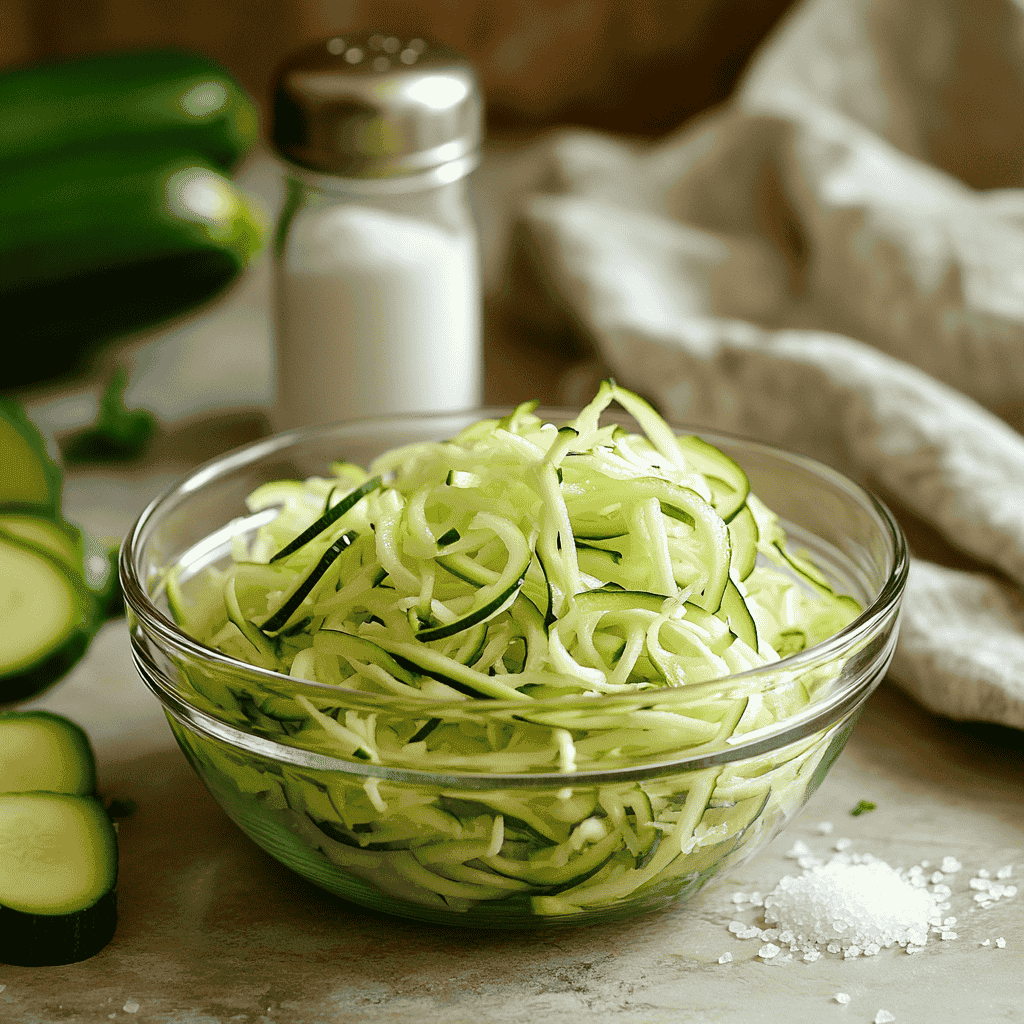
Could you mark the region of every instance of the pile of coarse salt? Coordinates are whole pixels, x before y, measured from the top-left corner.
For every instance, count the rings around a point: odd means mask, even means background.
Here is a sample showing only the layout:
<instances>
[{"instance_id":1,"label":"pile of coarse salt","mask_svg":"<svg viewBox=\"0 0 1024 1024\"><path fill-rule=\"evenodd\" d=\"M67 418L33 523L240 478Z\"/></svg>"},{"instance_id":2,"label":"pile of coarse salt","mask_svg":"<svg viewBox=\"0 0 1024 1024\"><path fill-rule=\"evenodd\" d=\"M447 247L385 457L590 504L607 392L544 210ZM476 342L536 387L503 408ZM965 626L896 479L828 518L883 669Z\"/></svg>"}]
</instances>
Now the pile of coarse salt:
<instances>
[{"instance_id":1,"label":"pile of coarse salt","mask_svg":"<svg viewBox=\"0 0 1024 1024\"><path fill-rule=\"evenodd\" d=\"M829 952L841 952L846 956L871 955L896 944L905 947L926 945L929 927L942 925L941 896L912 883L884 861L869 855L838 853L826 863L808 868L799 876L785 876L764 902L765 921L779 928L779 941L806 954L824 945Z\"/></svg>"},{"instance_id":2,"label":"pile of coarse salt","mask_svg":"<svg viewBox=\"0 0 1024 1024\"><path fill-rule=\"evenodd\" d=\"M943 921L942 911L949 907L938 893L917 885L883 861L870 855L839 852L825 862L810 862L799 876L785 876L768 896L736 894L734 901L763 907L767 928L758 928L733 921L728 929L740 938L760 937L764 942L759 955L773 966L793 960L793 953L800 953L806 962L820 958L822 949L848 957L873 954L897 944L910 950L925 946L930 927L956 923L951 917ZM790 953L782 954L782 946L789 947Z\"/></svg>"},{"instance_id":3,"label":"pile of coarse salt","mask_svg":"<svg viewBox=\"0 0 1024 1024\"><path fill-rule=\"evenodd\" d=\"M956 917L941 915L950 908L951 889L945 882L964 867L954 856L944 857L940 869L926 874L927 861L901 872L871 854L846 853L852 840L840 839L834 843L835 854L826 861L813 856L806 844L797 839L787 856L797 861L803 872L797 876L785 876L769 895L734 893L733 904L763 908L764 928L734 920L727 927L738 939L759 938L763 944L758 953L764 963L775 966L794 961L794 954L802 954L803 961L814 962L825 952L851 957L875 955L883 948L899 945L911 954L922 950L931 932L946 940L956 939ZM1009 864L996 873L996 882L985 869L969 882L979 909L987 908L1000 899L1016 896L1016 887L1005 883L1013 872ZM733 957L726 953L718 962L727 963ZM995 946L1005 948L1005 940L998 938Z\"/></svg>"}]
</instances>

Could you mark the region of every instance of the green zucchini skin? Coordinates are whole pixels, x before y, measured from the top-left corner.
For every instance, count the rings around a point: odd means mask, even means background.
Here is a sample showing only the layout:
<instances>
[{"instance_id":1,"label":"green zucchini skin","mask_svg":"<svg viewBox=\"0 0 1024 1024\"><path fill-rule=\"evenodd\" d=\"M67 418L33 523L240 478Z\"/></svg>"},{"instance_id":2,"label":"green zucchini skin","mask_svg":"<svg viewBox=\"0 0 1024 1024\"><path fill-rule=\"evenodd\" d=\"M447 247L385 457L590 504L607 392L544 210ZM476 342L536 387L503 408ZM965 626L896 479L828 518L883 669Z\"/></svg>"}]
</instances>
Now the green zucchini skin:
<instances>
[{"instance_id":1,"label":"green zucchini skin","mask_svg":"<svg viewBox=\"0 0 1024 1024\"><path fill-rule=\"evenodd\" d=\"M261 243L262 224L225 174L259 137L254 104L223 70L204 57L169 48L107 55L16 70L0 75L0 316L11 342L0 391L85 372L98 344L153 326L215 297L235 278ZM181 210L181 176L189 168L217 183L222 199L205 205L207 215Z\"/></svg>"},{"instance_id":2,"label":"green zucchini skin","mask_svg":"<svg viewBox=\"0 0 1024 1024\"><path fill-rule=\"evenodd\" d=\"M259 246L260 230L242 195L211 160L200 154L147 139L119 141L113 145L63 153L59 160L42 159L0 169L0 294L12 294L31 286L212 249L234 259L237 271Z\"/></svg>"},{"instance_id":3,"label":"green zucchini skin","mask_svg":"<svg viewBox=\"0 0 1024 1024\"><path fill-rule=\"evenodd\" d=\"M0 906L0 963L16 966L59 966L80 962L97 954L109 943L115 934L118 920L116 890L112 889L91 906L71 915L50 916L29 914Z\"/></svg>"},{"instance_id":4,"label":"green zucchini skin","mask_svg":"<svg viewBox=\"0 0 1024 1024\"><path fill-rule=\"evenodd\" d=\"M55 282L47 281L0 295L0 311L10 338L18 341L8 349L9 362L0 388L22 388L44 381L61 380L88 371L101 345L116 338L154 327L221 294L240 273L237 255L212 248L193 252L178 253L134 264L109 267Z\"/></svg>"},{"instance_id":5,"label":"green zucchini skin","mask_svg":"<svg viewBox=\"0 0 1024 1024\"><path fill-rule=\"evenodd\" d=\"M6 72L0 79L0 108L5 112L0 133L0 162L30 161L79 148L143 135L158 139L178 148L203 154L218 166L228 170L258 139L258 120L254 104L223 69L206 57L170 47L91 56L57 64L48 63Z\"/></svg>"}]
</instances>

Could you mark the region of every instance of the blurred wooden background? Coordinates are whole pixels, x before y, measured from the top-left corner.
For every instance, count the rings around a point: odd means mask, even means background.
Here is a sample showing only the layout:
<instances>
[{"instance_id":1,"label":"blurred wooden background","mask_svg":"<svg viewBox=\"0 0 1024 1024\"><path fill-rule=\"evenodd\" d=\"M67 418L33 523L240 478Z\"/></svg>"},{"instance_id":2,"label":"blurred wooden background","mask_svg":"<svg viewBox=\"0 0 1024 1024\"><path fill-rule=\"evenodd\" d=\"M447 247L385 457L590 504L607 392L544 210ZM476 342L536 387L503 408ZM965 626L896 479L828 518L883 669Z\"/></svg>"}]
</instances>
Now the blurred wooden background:
<instances>
[{"instance_id":1,"label":"blurred wooden background","mask_svg":"<svg viewBox=\"0 0 1024 1024\"><path fill-rule=\"evenodd\" d=\"M491 127L527 129L553 123L573 123L639 135L657 135L674 127L693 114L724 99L756 46L793 0L0 0L0 67L78 54L158 43L171 43L193 47L221 61L264 105L274 67L284 54L308 40L346 30L379 26L399 34L423 34L443 40L475 60L487 97Z\"/></svg>"}]
</instances>

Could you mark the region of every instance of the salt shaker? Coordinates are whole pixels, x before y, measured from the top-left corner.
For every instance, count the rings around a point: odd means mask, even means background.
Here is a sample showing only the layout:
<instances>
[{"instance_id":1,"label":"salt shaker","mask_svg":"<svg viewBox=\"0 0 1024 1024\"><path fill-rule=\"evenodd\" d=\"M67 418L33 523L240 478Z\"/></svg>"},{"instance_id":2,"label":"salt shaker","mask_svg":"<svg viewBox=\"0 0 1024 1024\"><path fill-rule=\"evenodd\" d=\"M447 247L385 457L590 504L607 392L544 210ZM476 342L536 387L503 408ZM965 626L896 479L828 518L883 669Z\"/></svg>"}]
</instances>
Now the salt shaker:
<instances>
[{"instance_id":1,"label":"salt shaker","mask_svg":"<svg viewBox=\"0 0 1024 1024\"><path fill-rule=\"evenodd\" d=\"M274 239L277 388L275 428L284 429L380 414L462 410L481 404L481 300L478 238L466 191L467 176L478 162L482 120L480 92L470 63L442 43L378 32L335 36L294 53L279 69L274 92L272 143L287 172L287 192Z\"/></svg>"}]
</instances>

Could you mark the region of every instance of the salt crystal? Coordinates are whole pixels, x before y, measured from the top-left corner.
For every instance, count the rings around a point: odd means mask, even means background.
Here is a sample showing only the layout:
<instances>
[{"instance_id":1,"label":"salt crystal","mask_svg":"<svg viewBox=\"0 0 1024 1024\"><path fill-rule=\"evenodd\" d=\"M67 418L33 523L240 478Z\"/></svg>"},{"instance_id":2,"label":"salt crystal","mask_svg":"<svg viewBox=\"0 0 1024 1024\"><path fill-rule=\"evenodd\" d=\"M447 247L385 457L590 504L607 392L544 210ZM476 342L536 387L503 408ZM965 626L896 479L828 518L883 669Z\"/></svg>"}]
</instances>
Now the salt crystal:
<instances>
[{"instance_id":1,"label":"salt crystal","mask_svg":"<svg viewBox=\"0 0 1024 1024\"><path fill-rule=\"evenodd\" d=\"M140 1008L140 1004L136 1001L132 999L128 999L122 1008L124 1012L133 1014L138 1012Z\"/></svg>"},{"instance_id":2,"label":"salt crystal","mask_svg":"<svg viewBox=\"0 0 1024 1024\"><path fill-rule=\"evenodd\" d=\"M844 1005L848 1004L851 999L850 995L844 992L838 992L833 997L836 1003Z\"/></svg>"},{"instance_id":3,"label":"salt crystal","mask_svg":"<svg viewBox=\"0 0 1024 1024\"><path fill-rule=\"evenodd\" d=\"M945 878L944 873L937 871L932 873L930 880L933 885L935 885L943 882Z\"/></svg>"},{"instance_id":4,"label":"salt crystal","mask_svg":"<svg viewBox=\"0 0 1024 1024\"><path fill-rule=\"evenodd\" d=\"M909 869L908 874L910 876L918 876L923 873L923 869L920 865L915 865Z\"/></svg>"},{"instance_id":5,"label":"salt crystal","mask_svg":"<svg viewBox=\"0 0 1024 1024\"><path fill-rule=\"evenodd\" d=\"M995 943L996 947L1001 948L1005 948L1006 943L1004 937L997 938Z\"/></svg>"},{"instance_id":6,"label":"salt crystal","mask_svg":"<svg viewBox=\"0 0 1024 1024\"><path fill-rule=\"evenodd\" d=\"M810 853L810 848L801 840L797 839L789 851L786 855L787 858L793 859Z\"/></svg>"},{"instance_id":7,"label":"salt crystal","mask_svg":"<svg viewBox=\"0 0 1024 1024\"><path fill-rule=\"evenodd\" d=\"M728 931L734 934L737 934L741 931L745 930L747 926L742 922L733 919L728 926Z\"/></svg>"},{"instance_id":8,"label":"salt crystal","mask_svg":"<svg viewBox=\"0 0 1024 1024\"><path fill-rule=\"evenodd\" d=\"M941 940L954 940L958 937L958 933L954 931L941 931Z\"/></svg>"},{"instance_id":9,"label":"salt crystal","mask_svg":"<svg viewBox=\"0 0 1024 1024\"><path fill-rule=\"evenodd\" d=\"M906 947L906 954L915 954L921 952L924 947L923 945L918 945L908 944Z\"/></svg>"},{"instance_id":10,"label":"salt crystal","mask_svg":"<svg viewBox=\"0 0 1024 1024\"><path fill-rule=\"evenodd\" d=\"M728 963L733 961L733 957L732 953L727 951L721 955L718 959L718 964L723 964Z\"/></svg>"},{"instance_id":11,"label":"salt crystal","mask_svg":"<svg viewBox=\"0 0 1024 1024\"><path fill-rule=\"evenodd\" d=\"M748 895L744 893L737 892L732 895L732 902L735 904L740 904L744 903L749 902Z\"/></svg>"},{"instance_id":12,"label":"salt crystal","mask_svg":"<svg viewBox=\"0 0 1024 1024\"><path fill-rule=\"evenodd\" d=\"M874 1018L874 1024L889 1024L896 1020L895 1016L888 1011L883 1009L879 1009Z\"/></svg>"},{"instance_id":13,"label":"salt crystal","mask_svg":"<svg viewBox=\"0 0 1024 1024\"><path fill-rule=\"evenodd\" d=\"M990 887L992 883L985 877L979 875L979 877L971 878L968 884L970 889L979 890L983 890L987 891Z\"/></svg>"},{"instance_id":14,"label":"salt crystal","mask_svg":"<svg viewBox=\"0 0 1024 1024\"><path fill-rule=\"evenodd\" d=\"M760 929L755 926L751 926L743 929L735 933L737 938L744 939L759 937L761 933Z\"/></svg>"},{"instance_id":15,"label":"salt crystal","mask_svg":"<svg viewBox=\"0 0 1024 1024\"><path fill-rule=\"evenodd\" d=\"M805 952L803 959L806 962L814 962L820 958L822 954L819 950L811 949Z\"/></svg>"},{"instance_id":16,"label":"salt crystal","mask_svg":"<svg viewBox=\"0 0 1024 1024\"><path fill-rule=\"evenodd\" d=\"M759 950L758 955L766 960L774 957L781 952L781 948L771 943L765 943Z\"/></svg>"},{"instance_id":17,"label":"salt crystal","mask_svg":"<svg viewBox=\"0 0 1024 1024\"><path fill-rule=\"evenodd\" d=\"M767 966L780 966L793 961L793 957L791 953L781 953L773 957L769 958L764 961Z\"/></svg>"},{"instance_id":18,"label":"salt crystal","mask_svg":"<svg viewBox=\"0 0 1024 1024\"><path fill-rule=\"evenodd\" d=\"M941 864L941 870L946 874L952 874L957 872L962 869L963 865L956 857L950 856L945 856Z\"/></svg>"},{"instance_id":19,"label":"salt crystal","mask_svg":"<svg viewBox=\"0 0 1024 1024\"><path fill-rule=\"evenodd\" d=\"M1018 890L1016 886L1011 885L1005 887L1005 891L1004 895L1008 898L1011 898L1016 895Z\"/></svg>"},{"instance_id":20,"label":"salt crystal","mask_svg":"<svg viewBox=\"0 0 1024 1024\"><path fill-rule=\"evenodd\" d=\"M821 821L816 827L820 835L830 835L834 830L834 826L832 822L826 821Z\"/></svg>"},{"instance_id":21,"label":"salt crystal","mask_svg":"<svg viewBox=\"0 0 1024 1024\"><path fill-rule=\"evenodd\" d=\"M978 877L985 879L990 878L992 874L988 870L983 868L984 869L979 869L978 873Z\"/></svg>"},{"instance_id":22,"label":"salt crystal","mask_svg":"<svg viewBox=\"0 0 1024 1024\"><path fill-rule=\"evenodd\" d=\"M841 852L849 848L852 844L852 840L846 837L837 839L834 845L835 850Z\"/></svg>"},{"instance_id":23,"label":"salt crystal","mask_svg":"<svg viewBox=\"0 0 1024 1024\"><path fill-rule=\"evenodd\" d=\"M1008 878L1012 876L1013 869L1012 865L1007 865L997 870L996 877L1001 880Z\"/></svg>"},{"instance_id":24,"label":"salt crystal","mask_svg":"<svg viewBox=\"0 0 1024 1024\"><path fill-rule=\"evenodd\" d=\"M973 897L975 902L990 902L989 895L987 892L979 892Z\"/></svg>"},{"instance_id":25,"label":"salt crystal","mask_svg":"<svg viewBox=\"0 0 1024 1024\"><path fill-rule=\"evenodd\" d=\"M979 945L983 946L987 946L991 944L991 940L986 938L986 939L980 942Z\"/></svg>"}]
</instances>

